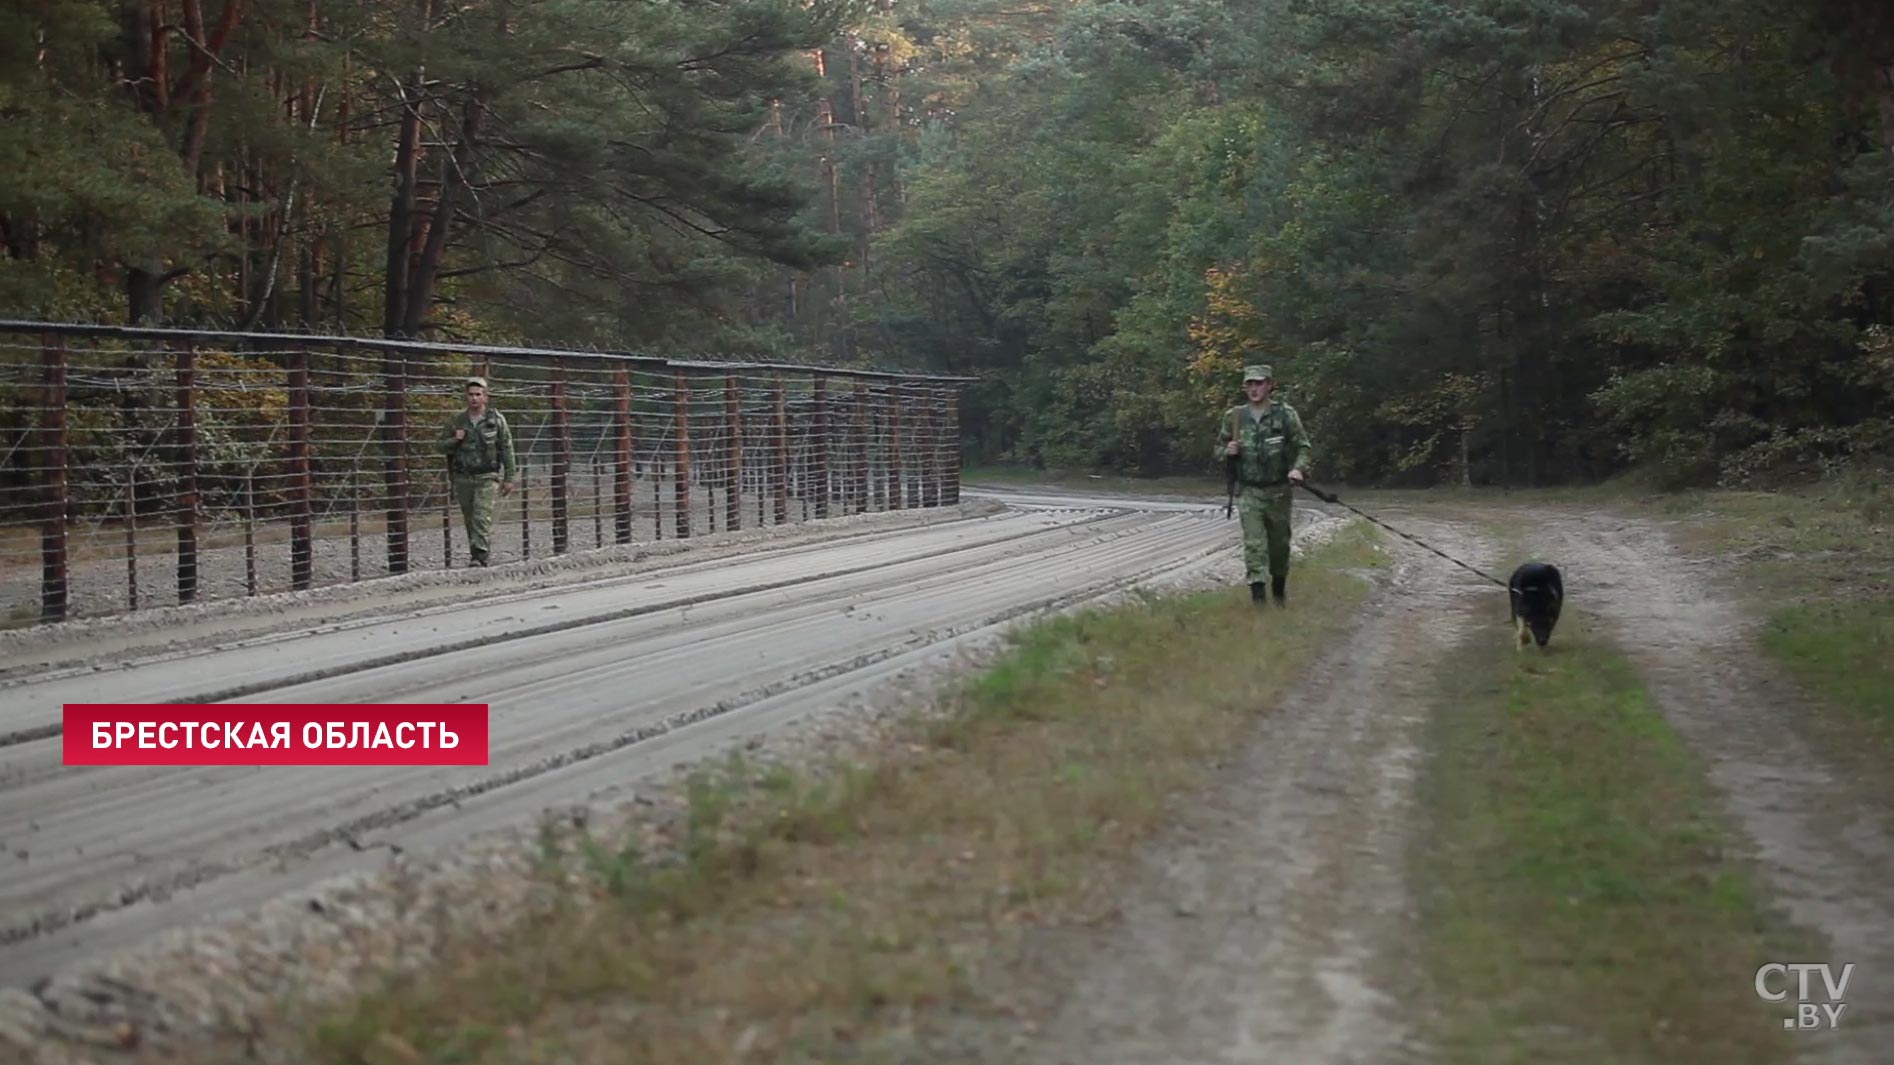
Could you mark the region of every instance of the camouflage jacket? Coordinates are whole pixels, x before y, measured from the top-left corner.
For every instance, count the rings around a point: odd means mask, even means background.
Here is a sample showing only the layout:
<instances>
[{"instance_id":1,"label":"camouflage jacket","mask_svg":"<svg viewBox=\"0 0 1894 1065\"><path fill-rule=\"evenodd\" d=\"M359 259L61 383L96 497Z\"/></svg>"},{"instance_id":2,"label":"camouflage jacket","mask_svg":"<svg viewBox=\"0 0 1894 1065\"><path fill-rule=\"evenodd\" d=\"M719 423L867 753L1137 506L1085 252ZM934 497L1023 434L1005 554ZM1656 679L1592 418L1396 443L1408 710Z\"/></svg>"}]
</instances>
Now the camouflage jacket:
<instances>
[{"instance_id":1,"label":"camouflage jacket","mask_svg":"<svg viewBox=\"0 0 1894 1065\"><path fill-rule=\"evenodd\" d=\"M499 475L505 481L512 481L517 467L512 436L505 417L489 406L479 419L474 419L464 410L457 412L447 425L439 441L441 452L448 457L452 474L458 477L477 477ZM457 442L454 438L455 431L467 429L467 437Z\"/></svg>"},{"instance_id":2,"label":"camouflage jacket","mask_svg":"<svg viewBox=\"0 0 1894 1065\"><path fill-rule=\"evenodd\" d=\"M1274 399L1254 423L1246 417L1247 403L1231 407L1222 418L1216 454L1220 461L1231 439L1241 439L1238 469L1238 483L1253 487L1273 487L1287 484L1290 470L1299 469L1308 474L1311 459L1312 443L1298 415L1292 407Z\"/></svg>"}]
</instances>

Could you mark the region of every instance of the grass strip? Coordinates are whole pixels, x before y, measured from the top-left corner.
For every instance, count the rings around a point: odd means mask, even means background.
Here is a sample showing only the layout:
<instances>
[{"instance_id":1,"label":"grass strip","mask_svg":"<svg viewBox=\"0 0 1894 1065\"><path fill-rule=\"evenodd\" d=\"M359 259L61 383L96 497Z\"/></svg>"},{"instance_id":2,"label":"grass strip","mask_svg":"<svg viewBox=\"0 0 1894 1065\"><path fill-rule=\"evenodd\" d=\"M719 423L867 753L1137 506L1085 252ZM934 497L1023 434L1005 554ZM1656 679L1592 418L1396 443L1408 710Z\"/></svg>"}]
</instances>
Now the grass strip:
<instances>
[{"instance_id":1,"label":"grass strip","mask_svg":"<svg viewBox=\"0 0 1894 1065\"><path fill-rule=\"evenodd\" d=\"M1762 649L1805 689L1817 696L1814 734L1825 753L1888 796L1894 793L1894 598L1894 489L1885 473L1861 471L1793 491L1691 493L1666 501L1663 510L1683 516L1692 545L1725 558L1737 590L1764 619Z\"/></svg>"},{"instance_id":2,"label":"grass strip","mask_svg":"<svg viewBox=\"0 0 1894 1065\"><path fill-rule=\"evenodd\" d=\"M1882 763L1894 746L1894 601L1829 601L1794 605L1774 611L1764 634L1763 645L1805 685L1832 704L1853 713L1870 750L1860 752Z\"/></svg>"},{"instance_id":3,"label":"grass strip","mask_svg":"<svg viewBox=\"0 0 1894 1065\"><path fill-rule=\"evenodd\" d=\"M934 714L904 724L875 756L807 772L731 765L695 779L680 861L658 866L617 841L582 842L569 905L508 940L472 946L450 964L367 995L310 1031L311 1058L334 1063L557 1061L697 1065L701 1062L866 1060L859 1051L903 1030L927 1009L998 1009L969 976L1028 923L1064 920L1097 907L1133 846L1164 824L1168 799L1201 782L1215 757L1244 742L1254 719L1274 707L1307 661L1349 624L1368 588L1358 571L1385 563L1370 531L1356 524L1299 563L1291 611L1256 610L1244 589L1142 601L1055 618L1023 630L994 666L956 688Z\"/></svg>"},{"instance_id":4,"label":"grass strip","mask_svg":"<svg viewBox=\"0 0 1894 1065\"><path fill-rule=\"evenodd\" d=\"M1789 1060L1780 1018L1752 990L1757 966L1795 953L1785 931L1765 914L1732 830L1722 821L1703 771L1665 721L1627 659L1583 625L1567 624L1553 653L1517 652L1490 639L1460 647L1442 669L1442 702L1430 726L1430 761L1420 785L1422 825L1413 854L1426 998L1442 1060L1491 1063L1716 1061L1741 1064Z\"/></svg>"}]
</instances>

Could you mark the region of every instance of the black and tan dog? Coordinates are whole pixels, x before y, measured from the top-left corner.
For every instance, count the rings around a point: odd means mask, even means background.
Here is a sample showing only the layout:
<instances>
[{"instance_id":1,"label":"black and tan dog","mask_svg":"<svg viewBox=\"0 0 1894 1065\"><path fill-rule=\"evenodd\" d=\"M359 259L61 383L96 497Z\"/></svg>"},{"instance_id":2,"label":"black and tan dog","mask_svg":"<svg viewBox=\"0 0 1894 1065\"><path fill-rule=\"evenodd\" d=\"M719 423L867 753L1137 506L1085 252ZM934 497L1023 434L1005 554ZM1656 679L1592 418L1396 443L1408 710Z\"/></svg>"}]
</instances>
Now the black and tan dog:
<instances>
[{"instance_id":1,"label":"black and tan dog","mask_svg":"<svg viewBox=\"0 0 1894 1065\"><path fill-rule=\"evenodd\" d=\"M1536 641L1541 649L1545 647L1559 619L1563 597L1562 575L1555 565L1541 562L1526 562L1513 571L1508 585L1512 619L1515 626L1516 649L1524 649L1529 642Z\"/></svg>"}]
</instances>

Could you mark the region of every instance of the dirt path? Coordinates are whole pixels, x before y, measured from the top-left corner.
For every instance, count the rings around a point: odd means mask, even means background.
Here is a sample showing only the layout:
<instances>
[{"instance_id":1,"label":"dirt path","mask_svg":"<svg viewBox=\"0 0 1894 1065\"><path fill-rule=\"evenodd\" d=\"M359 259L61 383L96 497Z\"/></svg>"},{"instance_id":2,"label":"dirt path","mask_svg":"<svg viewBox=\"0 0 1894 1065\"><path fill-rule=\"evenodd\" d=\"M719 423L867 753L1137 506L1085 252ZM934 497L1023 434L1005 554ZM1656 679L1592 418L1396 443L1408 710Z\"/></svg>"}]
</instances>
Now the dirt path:
<instances>
[{"instance_id":1,"label":"dirt path","mask_svg":"<svg viewBox=\"0 0 1894 1065\"><path fill-rule=\"evenodd\" d=\"M1145 856L1114 920L1101 930L1046 932L1029 941L1024 984L1053 989L1023 1011L1047 1019L1025 1043L974 1057L1052 1065L1131 1063L1394 1063L1413 1057L1416 1035L1402 1006L1404 965L1393 959L1412 911L1402 875L1425 692L1440 651L1457 639L1468 601L1497 591L1409 546L1396 544L1392 572L1350 637L1317 662L1284 708L1261 721L1254 742L1225 766L1208 794L1195 797L1176 831ZM1461 557L1485 562L1492 547L1469 529L1408 520L1415 534ZM1294 610L1271 618L1294 625Z\"/></svg>"},{"instance_id":2,"label":"dirt path","mask_svg":"<svg viewBox=\"0 0 1894 1065\"><path fill-rule=\"evenodd\" d=\"M1670 721L1702 759L1736 824L1753 840L1765 879L1794 922L1827 936L1829 947L1824 957L1777 959L1856 966L1844 1000L1851 1004L1836 1032L1799 1034L1810 1062L1886 1063L1894 1027L1894 844L1887 815L1822 758L1804 738L1806 708L1799 693L1761 660L1752 636L1757 624L1725 589L1726 573L1684 557L1657 522L1562 508L1553 521L1544 512L1513 515L1536 525L1531 542L1563 568L1570 606L1601 618L1638 666Z\"/></svg>"},{"instance_id":3,"label":"dirt path","mask_svg":"<svg viewBox=\"0 0 1894 1065\"><path fill-rule=\"evenodd\" d=\"M1495 640L1508 638L1503 592L1408 545L1389 540L1398 563L1350 638L1312 666L1302 686L1189 806L1118 893L1118 910L1098 927L1032 932L1016 972L1018 1029L1005 1033L957 1031L942 1059L1062 1065L1136 1063L1398 1063L1426 1059L1410 958L1412 902L1402 878L1421 723L1441 655L1469 626L1490 618ZM1716 582L1714 567L1686 560L1656 522L1574 508L1507 510L1479 514L1525 530L1532 552L1562 566L1574 609L1591 614L1632 657L1666 716L1704 763L1737 828L1752 840L1765 881L1795 923L1825 935L1832 946L1821 957L1778 960L1856 964L1840 1031L1797 1036L1803 1060L1841 1065L1886 1061L1894 990L1894 854L1885 812L1875 808L1805 742L1800 696L1759 658L1752 641L1754 621ZM1503 576L1498 548L1467 523L1417 509L1381 507L1380 516L1458 558Z\"/></svg>"}]
</instances>

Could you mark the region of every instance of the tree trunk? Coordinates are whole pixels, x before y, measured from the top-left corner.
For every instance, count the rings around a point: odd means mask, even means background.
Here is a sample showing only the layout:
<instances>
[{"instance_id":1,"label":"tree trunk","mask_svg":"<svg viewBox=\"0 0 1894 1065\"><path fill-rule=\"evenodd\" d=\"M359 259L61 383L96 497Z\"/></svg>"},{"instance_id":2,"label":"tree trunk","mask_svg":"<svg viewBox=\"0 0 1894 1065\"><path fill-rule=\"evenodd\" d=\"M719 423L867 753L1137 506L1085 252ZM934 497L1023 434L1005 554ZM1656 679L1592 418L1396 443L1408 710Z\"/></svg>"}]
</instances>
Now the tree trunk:
<instances>
[{"instance_id":1,"label":"tree trunk","mask_svg":"<svg viewBox=\"0 0 1894 1065\"><path fill-rule=\"evenodd\" d=\"M423 75L418 72L410 80L397 143L395 166L395 190L391 204L387 233L383 335L400 336L406 323L409 292L409 249L413 236L420 133L419 99L423 90Z\"/></svg>"},{"instance_id":2,"label":"tree trunk","mask_svg":"<svg viewBox=\"0 0 1894 1065\"><path fill-rule=\"evenodd\" d=\"M463 114L461 138L458 146L443 157L440 190L425 245L415 267L408 295L404 327L406 335L414 336L421 332L431 305L434 290L460 195L476 163L476 149L480 120L488 94L477 89L466 103Z\"/></svg>"},{"instance_id":3,"label":"tree trunk","mask_svg":"<svg viewBox=\"0 0 1894 1065\"><path fill-rule=\"evenodd\" d=\"M153 324L162 320L163 314L162 298L163 276L156 270L131 265L126 272L126 287L129 321L133 324Z\"/></svg>"}]
</instances>

